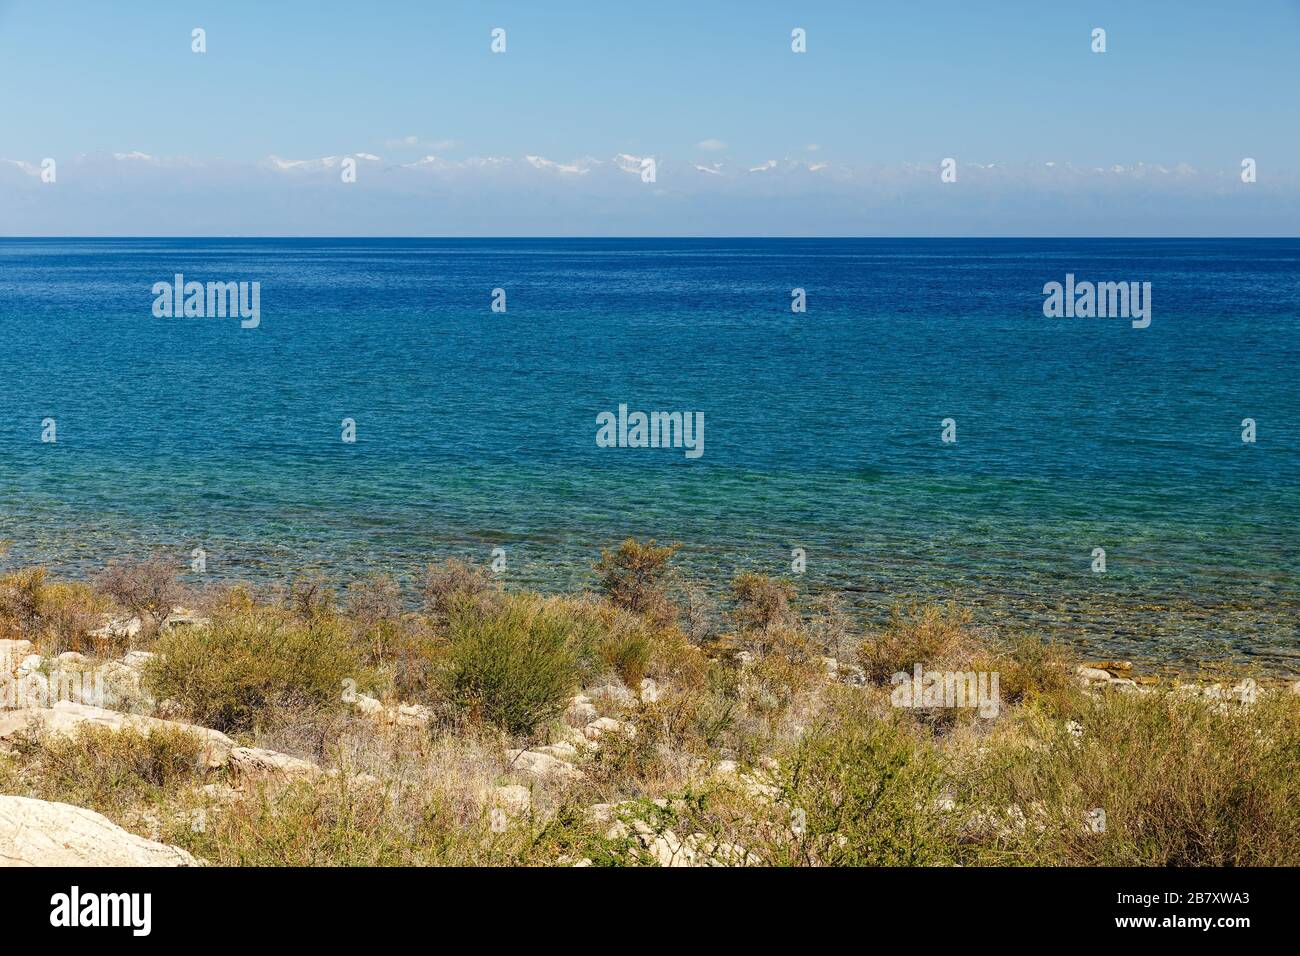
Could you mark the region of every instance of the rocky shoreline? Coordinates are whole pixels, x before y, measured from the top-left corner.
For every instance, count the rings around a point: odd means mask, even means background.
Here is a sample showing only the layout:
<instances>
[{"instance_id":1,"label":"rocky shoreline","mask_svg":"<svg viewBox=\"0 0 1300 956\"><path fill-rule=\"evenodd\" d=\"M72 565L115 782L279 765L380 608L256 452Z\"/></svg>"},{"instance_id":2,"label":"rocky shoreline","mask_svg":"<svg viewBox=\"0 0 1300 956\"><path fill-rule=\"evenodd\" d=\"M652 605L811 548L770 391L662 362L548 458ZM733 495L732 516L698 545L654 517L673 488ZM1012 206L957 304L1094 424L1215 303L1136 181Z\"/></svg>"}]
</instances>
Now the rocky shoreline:
<instances>
[{"instance_id":1,"label":"rocky shoreline","mask_svg":"<svg viewBox=\"0 0 1300 956\"><path fill-rule=\"evenodd\" d=\"M792 586L756 576L736 584L736 606L712 633L697 626L661 583L667 555L627 542L604 561L601 599L506 594L481 572L453 566L433 576L425 613L407 613L384 586L367 585L338 610L315 585L299 586L273 605L230 591L202 606L112 607L74 618L81 649L72 650L54 601L24 623L31 637L0 637L0 860L9 865L297 865L347 863L724 866L1150 862L1149 831L1168 844L1166 863L1204 852L1206 862L1294 862L1300 858L1300 830L1283 810L1300 790L1293 741L1300 741L1300 684L1263 675L1204 680L1152 675L1128 661L1076 661L1037 641L999 641L954 609L913 608L877 634L845 632L832 616L795 613ZM1260 830L1251 848L1227 836L1208 853L1200 831L1231 811L1255 815L1232 826ZM959 693L976 674L993 674L998 706L985 715ZM900 705L912 662L937 694ZM0 581L0 622L15 630L13 578ZM1191 801L1206 818L1185 818L1189 801L1166 787L1212 788ZM646 555L659 561L646 588ZM864 794L897 790L884 804Z\"/></svg>"}]
</instances>

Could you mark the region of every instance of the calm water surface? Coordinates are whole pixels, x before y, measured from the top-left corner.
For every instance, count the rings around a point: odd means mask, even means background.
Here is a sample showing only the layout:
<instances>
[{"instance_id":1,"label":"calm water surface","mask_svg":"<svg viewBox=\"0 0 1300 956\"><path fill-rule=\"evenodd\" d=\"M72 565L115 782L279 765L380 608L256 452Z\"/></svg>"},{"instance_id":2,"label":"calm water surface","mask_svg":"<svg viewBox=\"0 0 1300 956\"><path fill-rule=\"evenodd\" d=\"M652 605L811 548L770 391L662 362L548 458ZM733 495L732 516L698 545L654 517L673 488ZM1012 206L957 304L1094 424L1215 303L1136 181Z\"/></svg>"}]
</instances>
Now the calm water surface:
<instances>
[{"instance_id":1,"label":"calm water surface","mask_svg":"<svg viewBox=\"0 0 1300 956\"><path fill-rule=\"evenodd\" d=\"M1036 628L1100 653L1164 659L1250 658L1284 670L1300 670L1300 404L1300 240L0 240L0 536L15 542L5 566L41 561L62 572L88 573L113 556L206 549L211 576L271 583L313 566L341 576L379 568L412 577L427 562L454 555L484 562L493 546L507 547L511 582L550 589L585 586L596 552L628 534L683 541L683 568L718 587L740 569L787 572L793 547L807 550L806 590L839 589L869 619L905 598L952 598L974 606L982 620ZM705 456L691 462L678 450L596 448L594 416L623 402L635 409L704 411ZM1071 271L1080 279L1152 282L1152 326L1139 331L1124 320L1043 318L1041 288ZM262 326L244 331L234 319L154 319L151 286L180 272L190 279L260 281ZM807 289L808 313L790 313L790 289ZM507 289L508 313L488 310L493 288ZM940 421L957 419L957 444L940 442ZM341 419L357 420L357 443L340 442ZM39 442L44 418L57 420L57 444ZM1258 421L1258 443L1240 441L1245 417ZM1106 549L1107 573L1090 570L1095 547Z\"/></svg>"}]
</instances>

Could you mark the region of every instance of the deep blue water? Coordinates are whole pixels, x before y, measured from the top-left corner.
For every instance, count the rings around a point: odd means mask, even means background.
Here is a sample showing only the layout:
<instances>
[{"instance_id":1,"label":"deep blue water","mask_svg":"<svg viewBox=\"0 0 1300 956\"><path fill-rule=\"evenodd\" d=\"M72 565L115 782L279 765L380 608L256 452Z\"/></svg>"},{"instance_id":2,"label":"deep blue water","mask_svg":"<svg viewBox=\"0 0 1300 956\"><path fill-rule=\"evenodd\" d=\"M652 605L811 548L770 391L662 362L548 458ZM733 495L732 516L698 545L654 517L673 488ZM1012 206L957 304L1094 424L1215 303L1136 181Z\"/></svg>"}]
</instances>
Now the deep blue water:
<instances>
[{"instance_id":1,"label":"deep blue water","mask_svg":"<svg viewBox=\"0 0 1300 956\"><path fill-rule=\"evenodd\" d=\"M683 541L683 568L718 587L741 568L788 572L792 547L807 549L806 590L839 589L868 617L906 598L955 598L977 607L982 620L1032 627L1103 653L1177 660L1248 656L1285 669L1300 669L1300 397L1300 240L222 240L0 240L0 536L15 542L6 566L36 561L81 574L116 556L163 550L181 562L202 546L213 577L278 582L309 566L343 575L376 568L413 576L424 563L454 555L485 561L494 546L507 548L509 581L555 589L585 584L598 549L630 534ZM706 453L692 462L680 450L597 448L595 415L622 402L641 410L702 410ZM1152 282L1153 319L1145 330L1122 319L1045 319L1042 286L1070 272L1080 279ZM179 272L188 279L261 282L261 327L247 331L233 318L154 318L151 286ZM807 289L808 313L790 313L790 289ZM941 419L957 419L957 444L940 442ZM340 441L342 418L357 420L356 444ZM1241 420L1256 419L1258 442L1242 443ZM44 418L57 420L57 443L40 442ZM1107 573L1092 573L1093 548L1106 548ZM495 287L506 289L508 312L488 308Z\"/></svg>"}]
</instances>

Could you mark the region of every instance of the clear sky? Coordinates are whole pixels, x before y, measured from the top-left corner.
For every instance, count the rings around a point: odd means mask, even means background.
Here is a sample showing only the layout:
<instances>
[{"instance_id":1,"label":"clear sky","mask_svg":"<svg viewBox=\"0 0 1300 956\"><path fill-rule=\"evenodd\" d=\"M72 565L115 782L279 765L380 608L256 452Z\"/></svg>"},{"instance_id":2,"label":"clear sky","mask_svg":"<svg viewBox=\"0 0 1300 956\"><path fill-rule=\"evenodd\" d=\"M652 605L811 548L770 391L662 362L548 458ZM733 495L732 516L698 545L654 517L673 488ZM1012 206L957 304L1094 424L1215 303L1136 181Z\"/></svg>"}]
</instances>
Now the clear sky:
<instances>
[{"instance_id":1,"label":"clear sky","mask_svg":"<svg viewBox=\"0 0 1300 956\"><path fill-rule=\"evenodd\" d=\"M1201 202L1194 224L1170 226L1168 232L1283 234L1300 192L1300 0L1086 2L941 0L925 3L657 0L646 2L407 0L367 3L228 0L217 2L0 0L0 159L26 172L26 183L0 174L0 196L33 186L33 169L46 157L58 159L65 194L115 182L107 159L143 153L173 196L180 164L186 188L201 196L237 176L272 161L365 155L378 171L352 184L389 198L413 195L436 216L438 192L457 209L481 201L502 229L507 199L526 210L513 231L588 232L582 217L603 197L594 166L543 188L551 207L560 202L568 228L549 230L531 174L582 161L618 165L619 154L660 161L659 194L702 196L723 232L862 233L903 221L879 185L919 167L935 182L940 159L1002 169L1009 228L936 218L927 232L1069 232L1027 219L1026 193L1108 203L1114 184L1079 175L1039 182L1042 169L1153 170L1180 179L1167 211ZM44 222L90 233L124 228L120 222L29 194L0 232L33 232ZM618 218L597 224L622 233L692 231L692 222L665 214L647 215L631 199ZM1258 162L1257 219L1223 203L1245 156ZM426 231L394 211L390 230L372 209L341 224L364 233ZM834 214L833 188L805 183L809 171L835 183L844 204L859 200L877 212L856 222ZM146 222L161 214L134 180L121 199ZM432 154L440 173L414 185L395 171ZM788 202L810 189L826 203L825 220ZM1120 207L1117 202L1113 232L1144 232ZM309 218L288 216L284 232L317 231ZM807 30L807 53L791 52L790 30ZM206 29L207 53L191 52L192 28ZM492 54L490 31L506 29L506 53ZM1094 27L1106 29L1106 53L1090 50ZM1157 220L1145 234L1164 232L1161 206L1144 211ZM995 200L985 195L979 215L999 214ZM263 227L276 232L273 219L250 207ZM1075 228L1105 234L1105 221ZM43 221L31 202L51 202ZM973 188L981 173L958 177Z\"/></svg>"}]
</instances>

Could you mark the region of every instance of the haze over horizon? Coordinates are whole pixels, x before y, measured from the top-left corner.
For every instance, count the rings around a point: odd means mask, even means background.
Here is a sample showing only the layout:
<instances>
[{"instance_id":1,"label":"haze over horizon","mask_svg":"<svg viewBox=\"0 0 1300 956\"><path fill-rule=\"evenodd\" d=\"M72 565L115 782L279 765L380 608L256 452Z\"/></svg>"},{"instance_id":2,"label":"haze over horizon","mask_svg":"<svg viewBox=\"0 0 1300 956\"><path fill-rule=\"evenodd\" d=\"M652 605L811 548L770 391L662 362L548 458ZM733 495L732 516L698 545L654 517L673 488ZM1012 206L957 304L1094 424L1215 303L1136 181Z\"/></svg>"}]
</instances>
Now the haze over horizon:
<instances>
[{"instance_id":1,"label":"haze over horizon","mask_svg":"<svg viewBox=\"0 0 1300 956\"><path fill-rule=\"evenodd\" d=\"M1093 3L1068 11L1015 2L981 11L947 0L925 11L830 2L811 12L789 3L756 3L741 17L672 0L649 9L533 9L518 3L392 4L375 13L341 3L265 7L252 3L62 5L59 17L29 0L0 0L0 90L7 116L0 128L0 236L1292 236L1300 222L1300 55L1300 3L1268 0L1229 16L1213 3ZM806 53L792 51L791 30L806 30ZM1106 30L1106 52L1093 52L1095 28ZM951 157L956 181L941 181L941 163ZM1242 182L1245 159L1256 163L1256 182ZM205 52L193 52L193 29L203 29ZM505 30L503 53L491 50L495 29Z\"/></svg>"}]
</instances>

